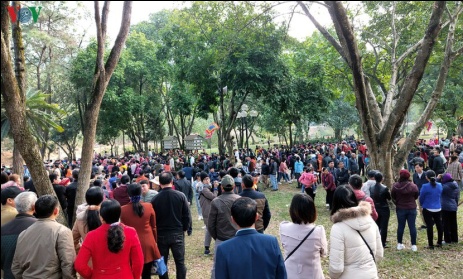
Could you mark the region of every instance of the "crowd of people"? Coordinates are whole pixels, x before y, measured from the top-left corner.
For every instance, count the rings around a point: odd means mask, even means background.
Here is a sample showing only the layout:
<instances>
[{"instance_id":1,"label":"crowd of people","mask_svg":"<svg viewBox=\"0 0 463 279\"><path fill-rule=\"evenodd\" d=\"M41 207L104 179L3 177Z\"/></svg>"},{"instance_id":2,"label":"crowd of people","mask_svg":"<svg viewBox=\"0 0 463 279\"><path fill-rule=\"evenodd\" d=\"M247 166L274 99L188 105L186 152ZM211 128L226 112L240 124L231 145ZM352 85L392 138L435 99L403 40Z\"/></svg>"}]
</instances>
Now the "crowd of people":
<instances>
[{"instance_id":1,"label":"crowd of people","mask_svg":"<svg viewBox=\"0 0 463 279\"><path fill-rule=\"evenodd\" d=\"M204 225L204 255L213 254L212 278L324 278L321 259L329 254L329 274L331 278L378 277L377 264L383 257L383 249L389 247L387 237L391 208L395 208L397 219L397 250L406 249L403 239L405 224L409 226L411 251L418 251L416 217L421 216L421 228L426 229L429 249L458 242L457 214L460 192L462 188L463 138L454 137L452 141L429 144L421 139L411 152L406 164L393 185L384 185L382 173L369 167L368 148L364 142L351 139L336 143L301 144L290 147L258 147L254 150L235 150L234 157L196 152L188 153L178 150L157 154L153 152L127 153L120 157L103 154L95 154L90 182L83 204L76 204L76 195L79 176L79 160L57 160L45 163L55 194L37 197L35 188L26 168L23 182L6 167L2 169L2 220L2 270L4 278L76 278L76 272L83 278L150 278L155 272L152 263L161 258L168 262L170 253L174 259L177 278L187 278L185 258L185 236L192 233L191 209L193 205ZM302 192L294 195L289 208L291 221L281 222L279 237L283 247L282 254L276 237L264 233L272 218L270 205L264 193L267 188L277 192L281 183L291 183ZM333 224L330 231L329 252L325 228L317 224L316 194L323 188L326 193L326 202ZM66 213L67 227L55 221L61 209ZM433 238L434 225L437 230L437 243ZM167 270L160 278L170 278ZM214 250L210 249L214 238Z\"/></svg>"}]
</instances>

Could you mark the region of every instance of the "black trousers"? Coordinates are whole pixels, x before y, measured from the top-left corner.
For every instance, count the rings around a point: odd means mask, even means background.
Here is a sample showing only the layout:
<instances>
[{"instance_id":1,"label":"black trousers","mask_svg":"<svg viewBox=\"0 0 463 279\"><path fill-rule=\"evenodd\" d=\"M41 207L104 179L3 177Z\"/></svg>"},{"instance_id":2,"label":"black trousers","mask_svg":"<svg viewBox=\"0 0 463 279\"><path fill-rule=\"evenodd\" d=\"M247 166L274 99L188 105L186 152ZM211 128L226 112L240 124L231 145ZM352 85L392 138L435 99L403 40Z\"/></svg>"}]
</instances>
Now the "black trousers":
<instances>
[{"instance_id":1,"label":"black trousers","mask_svg":"<svg viewBox=\"0 0 463 279\"><path fill-rule=\"evenodd\" d=\"M305 189L305 193L312 197L312 198L315 202L315 196L317 195L313 192L313 188L305 188L304 191ZM303 185L302 187L304 187Z\"/></svg>"},{"instance_id":2,"label":"black trousers","mask_svg":"<svg viewBox=\"0 0 463 279\"><path fill-rule=\"evenodd\" d=\"M143 265L142 276L141 278L144 279L151 279L151 269L153 265L153 262L148 262Z\"/></svg>"},{"instance_id":3,"label":"black trousers","mask_svg":"<svg viewBox=\"0 0 463 279\"><path fill-rule=\"evenodd\" d=\"M300 175L301 177L301 173L295 173L295 178L297 181L297 188L301 188L302 186L302 185L299 181Z\"/></svg>"},{"instance_id":4,"label":"black trousers","mask_svg":"<svg viewBox=\"0 0 463 279\"><path fill-rule=\"evenodd\" d=\"M450 211L442 210L442 221L443 227L444 241L447 243L457 243L458 241L458 232L457 215L457 211Z\"/></svg>"},{"instance_id":5,"label":"black trousers","mask_svg":"<svg viewBox=\"0 0 463 279\"><path fill-rule=\"evenodd\" d=\"M326 199L326 203L330 204L329 205L329 206L330 211L332 207L332 203L334 192L334 190L327 190Z\"/></svg>"},{"instance_id":6,"label":"black trousers","mask_svg":"<svg viewBox=\"0 0 463 279\"><path fill-rule=\"evenodd\" d=\"M423 215L427 228L427 232L428 244L431 248L432 247L434 246L433 241L433 229L434 223L436 226L438 235L438 239L437 244L440 245L442 244L443 233L441 215L441 211L437 212L432 212L426 209L423 209Z\"/></svg>"},{"instance_id":7,"label":"black trousers","mask_svg":"<svg viewBox=\"0 0 463 279\"><path fill-rule=\"evenodd\" d=\"M185 250L184 233L172 233L167 235L158 234L158 247L161 254L164 258L166 265L168 264L169 256L169 251L171 249L174 260L176 268L176 279L185 279L186 277L187 269L185 263ZM160 279L169 279L168 270L163 276L159 276Z\"/></svg>"},{"instance_id":8,"label":"black trousers","mask_svg":"<svg viewBox=\"0 0 463 279\"><path fill-rule=\"evenodd\" d=\"M390 220L390 211L389 207L377 207L376 210L378 214L378 217L376 221L375 221L378 226L380 232L383 248L386 244L387 237L389 218Z\"/></svg>"}]
</instances>

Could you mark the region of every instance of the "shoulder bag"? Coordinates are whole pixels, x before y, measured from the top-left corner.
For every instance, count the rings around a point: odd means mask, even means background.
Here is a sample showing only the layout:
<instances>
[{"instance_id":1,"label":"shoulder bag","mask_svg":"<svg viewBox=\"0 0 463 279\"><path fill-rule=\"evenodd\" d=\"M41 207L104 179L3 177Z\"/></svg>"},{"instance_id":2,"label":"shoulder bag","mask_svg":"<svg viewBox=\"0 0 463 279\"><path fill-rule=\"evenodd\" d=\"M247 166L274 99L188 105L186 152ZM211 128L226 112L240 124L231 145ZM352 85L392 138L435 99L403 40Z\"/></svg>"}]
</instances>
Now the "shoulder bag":
<instances>
[{"instance_id":1,"label":"shoulder bag","mask_svg":"<svg viewBox=\"0 0 463 279\"><path fill-rule=\"evenodd\" d=\"M286 258L285 261L289 259L287 258L291 258L290 257L302 244L310 235L315 229L317 227L314 227L303 239L295 248Z\"/></svg>"},{"instance_id":2,"label":"shoulder bag","mask_svg":"<svg viewBox=\"0 0 463 279\"><path fill-rule=\"evenodd\" d=\"M375 257L372 250L366 241L361 233L357 230L358 233L361 237L364 242L368 248L370 252L370 253L372 256L375 263L376 263L375 258Z\"/></svg>"}]
</instances>

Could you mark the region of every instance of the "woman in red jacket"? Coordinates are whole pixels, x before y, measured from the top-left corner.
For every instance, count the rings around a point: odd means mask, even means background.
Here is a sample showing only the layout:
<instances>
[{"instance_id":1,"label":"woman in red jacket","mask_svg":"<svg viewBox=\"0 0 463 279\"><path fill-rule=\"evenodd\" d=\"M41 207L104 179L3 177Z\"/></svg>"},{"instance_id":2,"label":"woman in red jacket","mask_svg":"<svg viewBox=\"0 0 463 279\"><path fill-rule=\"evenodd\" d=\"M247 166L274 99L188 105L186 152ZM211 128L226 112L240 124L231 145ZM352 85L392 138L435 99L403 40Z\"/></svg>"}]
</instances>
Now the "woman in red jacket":
<instances>
[{"instance_id":1,"label":"woman in red jacket","mask_svg":"<svg viewBox=\"0 0 463 279\"><path fill-rule=\"evenodd\" d=\"M332 200L334 192L336 189L336 185L334 179L333 174L329 172L328 168L324 167L322 169L322 182L323 186L327 193L327 203L329 204L329 208L331 211L332 205Z\"/></svg>"},{"instance_id":2,"label":"woman in red jacket","mask_svg":"<svg viewBox=\"0 0 463 279\"><path fill-rule=\"evenodd\" d=\"M153 208L150 203L140 203L142 190L140 183L135 183L128 185L128 193L131 200L129 204L122 206L121 221L124 224L134 228L137 232L141 245L144 257L144 263L142 275L142 279L151 279L151 268L153 264L153 261L159 259L161 256L157 246L156 216Z\"/></svg>"},{"instance_id":3,"label":"woman in red jacket","mask_svg":"<svg viewBox=\"0 0 463 279\"><path fill-rule=\"evenodd\" d=\"M143 267L143 255L140 243L135 229L124 225L118 222L121 214L121 205L115 200L107 199L101 205L100 210L100 214L103 224L98 228L88 233L82 245L74 265L77 272L84 278L140 278ZM89 267L88 263L91 257L93 267Z\"/></svg>"}]
</instances>

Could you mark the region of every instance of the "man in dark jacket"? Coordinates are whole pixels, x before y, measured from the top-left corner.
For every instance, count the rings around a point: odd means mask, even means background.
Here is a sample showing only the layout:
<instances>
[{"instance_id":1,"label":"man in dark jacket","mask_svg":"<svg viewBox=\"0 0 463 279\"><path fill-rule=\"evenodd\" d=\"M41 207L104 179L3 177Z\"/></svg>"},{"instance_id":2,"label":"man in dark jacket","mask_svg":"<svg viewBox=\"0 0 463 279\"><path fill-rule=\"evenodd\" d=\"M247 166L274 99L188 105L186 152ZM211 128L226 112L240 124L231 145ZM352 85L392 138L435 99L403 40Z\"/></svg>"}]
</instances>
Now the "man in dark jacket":
<instances>
[{"instance_id":1,"label":"man in dark jacket","mask_svg":"<svg viewBox=\"0 0 463 279\"><path fill-rule=\"evenodd\" d=\"M68 221L68 225L71 229L73 226L73 217L76 209L74 208L75 204L76 195L79 172L79 169L74 169L72 172L73 182L68 185L65 190L65 194L67 202L67 211L66 209Z\"/></svg>"},{"instance_id":2,"label":"man in dark jacket","mask_svg":"<svg viewBox=\"0 0 463 279\"><path fill-rule=\"evenodd\" d=\"M63 211L64 213L67 209L67 203L65 194L66 188L58 183L62 182L61 181L61 180L55 173L51 173L49 176L49 178L51 182L56 195L58 199L60 204Z\"/></svg>"},{"instance_id":3,"label":"man in dark jacket","mask_svg":"<svg viewBox=\"0 0 463 279\"><path fill-rule=\"evenodd\" d=\"M215 251L217 251L217 247L223 242L234 237L236 233L237 229L233 224L231 218L231 207L234 201L241 196L234 194L233 190L235 186L235 182L232 176L226 174L221 181L221 185L223 190L221 195L214 199L211 203L211 207L208 220L207 228L211 236L215 241ZM212 274L211 278L215 278L215 263L212 269Z\"/></svg>"},{"instance_id":4,"label":"man in dark jacket","mask_svg":"<svg viewBox=\"0 0 463 279\"><path fill-rule=\"evenodd\" d=\"M175 189L179 191L184 193L190 205L191 205L192 201L193 194L192 190L191 183L190 181L186 179L185 174L186 173L182 170L183 171L179 171L178 174L179 179L175 182Z\"/></svg>"},{"instance_id":5,"label":"man in dark jacket","mask_svg":"<svg viewBox=\"0 0 463 279\"><path fill-rule=\"evenodd\" d=\"M349 178L350 176L347 169L346 170L344 162L340 161L338 165L338 168L336 172L336 176L335 176L338 182L337 185L339 185L348 184Z\"/></svg>"},{"instance_id":6,"label":"man in dark jacket","mask_svg":"<svg viewBox=\"0 0 463 279\"><path fill-rule=\"evenodd\" d=\"M187 231L191 223L191 216L187 199L183 193L172 189L173 178L171 172L162 172L159 177L160 187L163 189L152 199L151 203L156 213L156 221L158 237L158 245L160 253L164 258L167 264L170 249L174 258L176 267L177 278L186 278L186 274L187 270L185 264L185 249L184 232ZM158 276L162 279L169 278L167 271L163 276Z\"/></svg>"},{"instance_id":7,"label":"man in dark jacket","mask_svg":"<svg viewBox=\"0 0 463 279\"><path fill-rule=\"evenodd\" d=\"M271 213L269 209L268 201L263 193L255 191L253 188L253 178L249 175L245 175L242 179L242 184L244 188L240 196L245 197L249 197L257 202L257 210L260 217L257 221L256 219L255 227L258 232L263 233L267 227L270 221L271 217Z\"/></svg>"},{"instance_id":8,"label":"man in dark jacket","mask_svg":"<svg viewBox=\"0 0 463 279\"><path fill-rule=\"evenodd\" d=\"M1 268L4 273L4 278L14 278L14 277L11 271L11 267L16 248L17 240L19 234L37 221L33 215L34 211L34 205L37 199L37 195L32 192L24 192L15 197L15 207L18 213L14 219L1 227L1 253L2 257Z\"/></svg>"},{"instance_id":9,"label":"man in dark jacket","mask_svg":"<svg viewBox=\"0 0 463 279\"><path fill-rule=\"evenodd\" d=\"M417 185L418 189L418 195L420 192L423 184L428 183L425 172L424 171L424 159L423 162L416 162L414 166L415 172L413 175L413 183ZM421 229L426 229L426 227L424 219L422 212L423 210L420 204L418 202L418 207L420 214L422 222Z\"/></svg>"},{"instance_id":10,"label":"man in dark jacket","mask_svg":"<svg viewBox=\"0 0 463 279\"><path fill-rule=\"evenodd\" d=\"M443 158L440 156L439 152L440 151L436 149L434 152L434 160L433 158L431 169L437 174L435 175L443 174L445 171L445 167Z\"/></svg>"}]
</instances>

